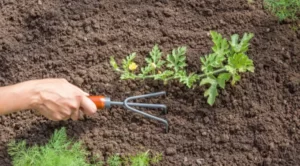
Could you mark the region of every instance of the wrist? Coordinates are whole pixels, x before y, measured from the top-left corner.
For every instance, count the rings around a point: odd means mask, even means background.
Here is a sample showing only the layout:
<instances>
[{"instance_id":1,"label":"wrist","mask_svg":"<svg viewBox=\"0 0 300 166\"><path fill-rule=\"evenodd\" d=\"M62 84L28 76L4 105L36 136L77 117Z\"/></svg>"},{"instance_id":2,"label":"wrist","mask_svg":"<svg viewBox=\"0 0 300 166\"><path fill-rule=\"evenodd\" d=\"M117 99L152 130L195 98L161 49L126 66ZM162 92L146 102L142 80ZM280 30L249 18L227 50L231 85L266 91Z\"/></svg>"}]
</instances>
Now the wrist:
<instances>
[{"instance_id":1,"label":"wrist","mask_svg":"<svg viewBox=\"0 0 300 166\"><path fill-rule=\"evenodd\" d=\"M32 109L41 102L40 101L39 93L36 87L38 83L38 81L36 80L30 80L32 81L28 81L21 83L17 84L15 89L16 89L18 96L20 96L21 100L24 100L19 102L23 103L23 109Z\"/></svg>"},{"instance_id":2,"label":"wrist","mask_svg":"<svg viewBox=\"0 0 300 166\"><path fill-rule=\"evenodd\" d=\"M0 100L0 115L3 115L15 112L24 110L33 109L38 105L41 103L39 90L35 87L39 81L28 81L4 87L0 87L0 93L1 91Z\"/></svg>"}]
</instances>

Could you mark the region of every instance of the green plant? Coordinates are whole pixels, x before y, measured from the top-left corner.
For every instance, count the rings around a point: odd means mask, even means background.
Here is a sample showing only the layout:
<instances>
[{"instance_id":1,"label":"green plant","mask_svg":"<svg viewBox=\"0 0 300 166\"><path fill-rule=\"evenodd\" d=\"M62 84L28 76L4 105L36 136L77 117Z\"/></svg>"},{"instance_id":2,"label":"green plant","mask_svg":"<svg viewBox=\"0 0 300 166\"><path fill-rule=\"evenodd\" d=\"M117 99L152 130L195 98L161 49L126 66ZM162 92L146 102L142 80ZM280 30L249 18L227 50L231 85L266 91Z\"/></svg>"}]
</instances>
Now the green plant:
<instances>
[{"instance_id":1,"label":"green plant","mask_svg":"<svg viewBox=\"0 0 300 166\"><path fill-rule=\"evenodd\" d=\"M130 158L131 166L149 166L150 162L149 151L146 152L137 154L138 155L132 156Z\"/></svg>"},{"instance_id":2,"label":"green plant","mask_svg":"<svg viewBox=\"0 0 300 166\"><path fill-rule=\"evenodd\" d=\"M254 0L247 0L248 4L251 5L254 3Z\"/></svg>"},{"instance_id":3,"label":"green plant","mask_svg":"<svg viewBox=\"0 0 300 166\"><path fill-rule=\"evenodd\" d=\"M163 58L162 53L157 45L154 46L149 57L145 58L146 66L141 68L139 74L136 70L138 66L134 61L136 53L131 54L122 60L122 68L119 67L114 57L111 57L110 62L114 70L121 73L121 79L147 79L162 80L166 84L172 80L176 80L184 84L189 88L193 88L197 85L203 86L204 85L208 85L208 89L204 92L204 96L208 98L207 101L210 105L213 105L218 94L218 88L225 88L225 83L231 80L231 84L233 85L241 79L240 73L247 72L247 71L254 72L254 68L253 61L248 57L246 53L248 51L249 41L255 36L251 33L245 33L241 39L239 39L239 35L235 34L231 36L231 40L229 41L220 34L214 31L210 32L214 45L212 48L213 52L206 56L200 57L200 61L202 64L201 69L202 73L198 74L196 72L188 73L186 70L187 65L186 60L186 47L181 47L172 50L172 53Z\"/></svg>"},{"instance_id":4,"label":"green plant","mask_svg":"<svg viewBox=\"0 0 300 166\"><path fill-rule=\"evenodd\" d=\"M288 19L295 20L299 19L298 17L300 13L300 1L298 0L264 0L264 5L266 8L268 10L274 14L279 18L279 21L282 21Z\"/></svg>"},{"instance_id":5,"label":"green plant","mask_svg":"<svg viewBox=\"0 0 300 166\"><path fill-rule=\"evenodd\" d=\"M148 151L141 153L139 153L135 155L129 156L127 159L127 164L129 160L130 166L149 166L150 162L149 150Z\"/></svg>"},{"instance_id":6,"label":"green plant","mask_svg":"<svg viewBox=\"0 0 300 166\"><path fill-rule=\"evenodd\" d=\"M149 149L148 151L135 154L136 155L131 155L125 158L124 162L126 166L149 166L151 164L155 165L159 163L162 159L162 155L161 153L157 153L151 157L152 156L149 152Z\"/></svg>"},{"instance_id":7,"label":"green plant","mask_svg":"<svg viewBox=\"0 0 300 166\"><path fill-rule=\"evenodd\" d=\"M118 155L112 155L114 156L110 156L107 161L108 165L111 166L121 166L122 164L122 160L120 156Z\"/></svg>"},{"instance_id":8,"label":"green plant","mask_svg":"<svg viewBox=\"0 0 300 166\"><path fill-rule=\"evenodd\" d=\"M36 145L27 149L26 145L26 141L22 141L18 143L15 141L10 142L8 146L8 152L12 157L12 162L14 166L73 166L82 166L101 165L101 162L96 163L92 164L87 163L86 159L88 153L82 146L81 142L74 142L67 139L67 135L64 127L61 129L55 131L48 143L43 146Z\"/></svg>"},{"instance_id":9,"label":"green plant","mask_svg":"<svg viewBox=\"0 0 300 166\"><path fill-rule=\"evenodd\" d=\"M300 28L300 24L296 25L295 23L294 25L290 25L290 27L293 31L297 32Z\"/></svg>"},{"instance_id":10,"label":"green plant","mask_svg":"<svg viewBox=\"0 0 300 166\"><path fill-rule=\"evenodd\" d=\"M162 162L162 153L157 153L152 157L151 162L151 163L155 165L156 164L158 164L161 160Z\"/></svg>"}]
</instances>

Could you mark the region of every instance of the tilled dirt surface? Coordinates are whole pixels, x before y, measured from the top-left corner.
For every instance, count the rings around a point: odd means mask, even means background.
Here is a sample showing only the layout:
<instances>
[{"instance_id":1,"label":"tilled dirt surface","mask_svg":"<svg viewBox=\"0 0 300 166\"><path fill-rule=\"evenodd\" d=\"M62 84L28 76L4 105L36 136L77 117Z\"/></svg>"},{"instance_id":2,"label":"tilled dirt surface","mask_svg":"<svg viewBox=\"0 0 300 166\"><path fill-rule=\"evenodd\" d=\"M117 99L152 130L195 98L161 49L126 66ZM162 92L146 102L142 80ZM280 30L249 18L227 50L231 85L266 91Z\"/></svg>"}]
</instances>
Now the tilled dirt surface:
<instances>
[{"instance_id":1,"label":"tilled dirt surface","mask_svg":"<svg viewBox=\"0 0 300 166\"><path fill-rule=\"evenodd\" d=\"M289 23L279 24L275 18L263 10L261 1L249 5L246 0L138 0L48 0L30 0L24 1L0 0L0 86L8 85L31 79L37 79L55 77L65 78L90 93L107 95L114 100L122 100L128 96L160 91L167 91L167 97L148 100L150 102L160 102L168 105L169 114L165 116L170 121L170 132L165 134L163 125L120 108L100 111L94 116L78 122L52 122L29 111L0 117L0 166L12 165L5 145L12 139L26 139L30 144L46 142L55 129L66 126L70 136L81 139L93 154L99 154L103 160L112 153L126 154L149 149L158 152L163 152L164 159L161 165L227 165L286 165L294 166L300 164L300 71L300 31L292 30ZM210 52L212 44L208 34L209 30L215 30L227 37L234 33L254 32L255 36L251 43L249 55L254 61L256 69L255 73L243 75L241 82L233 87L229 85L221 93L214 107L209 107L203 95L203 89L191 90L175 83L164 86L159 82L119 81L119 75L113 72L108 63L110 55L114 55L119 60L132 52L137 52L140 64L156 42L165 53L176 46L188 46L188 62L190 71L200 71L199 57Z\"/></svg>"}]
</instances>

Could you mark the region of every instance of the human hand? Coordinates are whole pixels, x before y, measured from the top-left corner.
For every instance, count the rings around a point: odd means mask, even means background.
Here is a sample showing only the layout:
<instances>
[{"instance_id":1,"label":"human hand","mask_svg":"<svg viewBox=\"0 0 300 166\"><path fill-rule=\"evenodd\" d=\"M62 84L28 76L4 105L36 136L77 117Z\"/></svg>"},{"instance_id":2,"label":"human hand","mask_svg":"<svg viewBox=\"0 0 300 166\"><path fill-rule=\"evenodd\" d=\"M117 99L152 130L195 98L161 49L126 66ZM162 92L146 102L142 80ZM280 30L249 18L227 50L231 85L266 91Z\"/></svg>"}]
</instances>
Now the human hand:
<instances>
[{"instance_id":1,"label":"human hand","mask_svg":"<svg viewBox=\"0 0 300 166\"><path fill-rule=\"evenodd\" d=\"M79 120L81 112L87 115L93 115L97 110L96 105L87 97L88 93L84 92L79 88L73 85L64 79L44 79L42 80L38 80L34 81L34 94L36 95L35 100L32 104L31 108L37 111L44 116L49 119L54 121L65 120L70 118L73 120Z\"/></svg>"}]
</instances>

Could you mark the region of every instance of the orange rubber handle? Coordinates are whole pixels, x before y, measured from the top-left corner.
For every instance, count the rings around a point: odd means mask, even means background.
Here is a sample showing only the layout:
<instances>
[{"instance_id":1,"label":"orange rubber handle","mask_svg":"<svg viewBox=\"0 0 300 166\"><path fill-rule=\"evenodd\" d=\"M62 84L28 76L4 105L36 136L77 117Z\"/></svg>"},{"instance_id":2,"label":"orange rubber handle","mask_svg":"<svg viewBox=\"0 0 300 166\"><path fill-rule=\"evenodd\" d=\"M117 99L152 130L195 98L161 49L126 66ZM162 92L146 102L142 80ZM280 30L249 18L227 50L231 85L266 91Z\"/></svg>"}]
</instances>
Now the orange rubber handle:
<instances>
[{"instance_id":1,"label":"orange rubber handle","mask_svg":"<svg viewBox=\"0 0 300 166\"><path fill-rule=\"evenodd\" d=\"M104 96L89 96L88 98L92 100L95 104L97 107L97 109L104 109L105 107L105 103L106 101Z\"/></svg>"}]
</instances>

